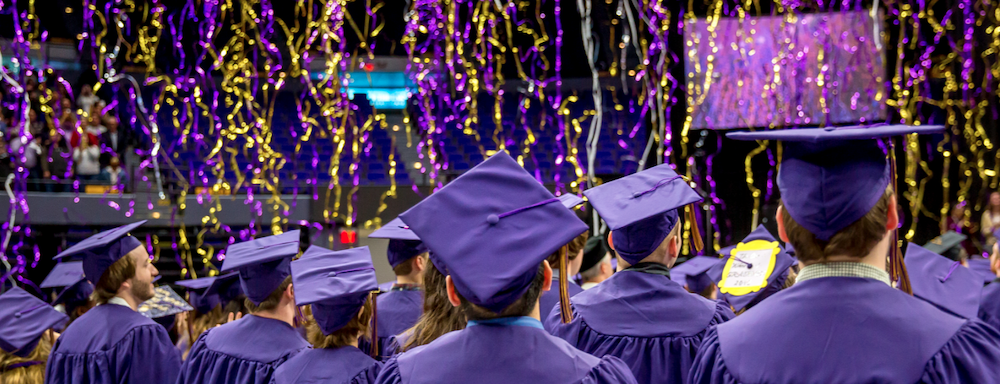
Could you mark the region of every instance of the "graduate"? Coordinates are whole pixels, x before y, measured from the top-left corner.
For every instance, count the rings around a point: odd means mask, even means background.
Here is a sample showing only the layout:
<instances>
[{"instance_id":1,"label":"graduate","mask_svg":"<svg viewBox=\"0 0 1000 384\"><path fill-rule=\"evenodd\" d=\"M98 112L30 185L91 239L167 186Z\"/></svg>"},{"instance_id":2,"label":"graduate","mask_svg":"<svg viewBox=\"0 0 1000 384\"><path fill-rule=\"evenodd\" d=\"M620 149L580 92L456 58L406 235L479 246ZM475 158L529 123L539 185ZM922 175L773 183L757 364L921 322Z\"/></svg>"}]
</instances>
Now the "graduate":
<instances>
[{"instance_id":1,"label":"graduate","mask_svg":"<svg viewBox=\"0 0 1000 384\"><path fill-rule=\"evenodd\" d=\"M373 315L373 304L371 298L379 290L368 246L335 252L316 246L310 246L301 258L291 263L293 283L296 288L296 304L300 306L309 305L312 319L307 326L309 340L313 347L296 355L277 368L270 383L276 384L311 383L350 384L373 383L382 365L357 347L360 337L368 331Z\"/></svg>"},{"instance_id":2,"label":"graduate","mask_svg":"<svg viewBox=\"0 0 1000 384\"><path fill-rule=\"evenodd\" d=\"M94 285L94 297L97 305L78 318L63 332L54 345L46 367L46 383L114 383L137 382L156 384L175 382L181 358L163 327L137 312L139 304L154 297L153 281L158 272L144 246L128 233L146 222L138 222L102 232L88 238L57 255L56 259L79 255L83 256L83 268L86 279Z\"/></svg>"},{"instance_id":3,"label":"graduate","mask_svg":"<svg viewBox=\"0 0 1000 384\"><path fill-rule=\"evenodd\" d=\"M377 320L378 352L377 356L380 360L388 357L391 350L390 339L416 324L422 312L422 286L428 258L427 249L400 218L396 218L372 233L369 237L389 239L387 258L396 276L396 280L389 290L377 298ZM371 345L362 345L362 350L370 351ZM362 344L370 344L366 339Z\"/></svg>"},{"instance_id":4,"label":"graduate","mask_svg":"<svg viewBox=\"0 0 1000 384\"><path fill-rule=\"evenodd\" d=\"M70 261L56 264L40 285L41 288L63 288L52 303L56 309L66 314L69 318L67 325L93 307L94 303L90 297L93 292L93 285L85 279L81 261Z\"/></svg>"},{"instance_id":5,"label":"graduate","mask_svg":"<svg viewBox=\"0 0 1000 384\"><path fill-rule=\"evenodd\" d=\"M941 310L962 318L969 319L976 319L979 311L982 288L979 280L972 271L962 265L960 261L955 261L912 243L908 243L904 260L913 292L913 296L932 304Z\"/></svg>"},{"instance_id":6,"label":"graduate","mask_svg":"<svg viewBox=\"0 0 1000 384\"><path fill-rule=\"evenodd\" d=\"M759 226L738 244L727 250L727 255L719 262L713 264L706 273L719 289L722 300L729 304L735 313L741 314L777 292L794 284L794 273L791 269L795 261L774 238L763 225Z\"/></svg>"},{"instance_id":7,"label":"graduate","mask_svg":"<svg viewBox=\"0 0 1000 384\"><path fill-rule=\"evenodd\" d=\"M739 317L710 330L702 344L688 383L917 383L1000 383L1000 333L980 321L962 319L892 286L908 287L898 253L890 250L899 221L892 162L878 139L912 133L938 133L943 126L875 126L807 129L730 133L729 137L740 140L782 140L783 156L776 180L782 197L776 216L780 239L793 245L802 268L794 285L777 293ZM896 271L897 281L890 280L889 267Z\"/></svg>"},{"instance_id":8,"label":"graduate","mask_svg":"<svg viewBox=\"0 0 1000 384\"><path fill-rule=\"evenodd\" d=\"M960 262L961 265L968 267L968 262L969 254L962 245L968 237L960 233L953 231L949 231L941 235L924 244L922 248L927 251L941 255L954 261Z\"/></svg>"},{"instance_id":9,"label":"graduate","mask_svg":"<svg viewBox=\"0 0 1000 384\"><path fill-rule=\"evenodd\" d=\"M221 272L238 271L240 285L247 298L246 303L250 313L238 320L205 331L194 343L187 359L182 367L177 383L206 384L251 384L265 384L269 382L275 369L290 358L310 346L293 326L297 310L289 262L299 253L299 231L296 230L231 245L227 250Z\"/></svg>"},{"instance_id":10,"label":"graduate","mask_svg":"<svg viewBox=\"0 0 1000 384\"><path fill-rule=\"evenodd\" d=\"M45 367L55 336L52 330L59 328L68 321L68 317L34 296L20 288L14 287L0 295L0 357L0 383L9 384L40 384L44 382Z\"/></svg>"},{"instance_id":11,"label":"graduate","mask_svg":"<svg viewBox=\"0 0 1000 384\"><path fill-rule=\"evenodd\" d=\"M990 267L995 279L983 289L981 296L978 318L989 324L1000 332L1000 252L998 252L998 243L994 243L992 251L989 260Z\"/></svg>"},{"instance_id":12,"label":"graduate","mask_svg":"<svg viewBox=\"0 0 1000 384\"><path fill-rule=\"evenodd\" d=\"M548 331L584 351L596 356L611 355L621 358L630 368L639 383L670 383L683 382L705 330L735 316L728 306L691 294L670 278L670 270L681 251L681 228L678 211L686 205L700 201L700 197L669 165L665 164L589 189L584 193L611 230L611 246L618 254L618 272L598 286L577 295L570 300L573 314L573 321L565 325L561 320L561 314L553 310L548 314L544 325Z\"/></svg>"},{"instance_id":13,"label":"graduate","mask_svg":"<svg viewBox=\"0 0 1000 384\"><path fill-rule=\"evenodd\" d=\"M197 339L204 331L213 326L223 323L225 319L221 308L219 296L209 292L209 288L218 276L207 277L177 281L175 284L187 290L187 300L194 310L187 315L186 329L181 330L181 338L176 345L178 349L182 354L182 358L186 360L192 341Z\"/></svg>"},{"instance_id":14,"label":"graduate","mask_svg":"<svg viewBox=\"0 0 1000 384\"><path fill-rule=\"evenodd\" d=\"M580 287L585 290L592 288L601 282L611 277L614 272L614 268L611 263L611 254L606 248L604 240L600 237L590 237L585 245L580 269L581 283Z\"/></svg>"},{"instance_id":15,"label":"graduate","mask_svg":"<svg viewBox=\"0 0 1000 384\"><path fill-rule=\"evenodd\" d=\"M464 329L466 324L465 315L458 308L453 306L448 299L446 279L443 264L431 255L427 263L428 267L424 275L424 292L422 314L414 326L400 334L393 337L385 356L407 351L420 346L429 344L438 338L450 332Z\"/></svg>"},{"instance_id":16,"label":"graduate","mask_svg":"<svg viewBox=\"0 0 1000 384\"><path fill-rule=\"evenodd\" d=\"M567 254L567 261L565 269L567 274L567 288L569 297L572 297L581 292L583 292L583 288L578 285L569 278L578 274L582 266L584 249L589 236L588 232L585 232L570 241L566 246L568 247ZM560 293L558 289L551 290L542 292L540 299L540 309L542 313L546 313L550 311L555 307L559 306L560 297ZM556 288L559 283L560 267L562 263L561 258L560 251L556 251L546 259L553 271L552 282Z\"/></svg>"},{"instance_id":17,"label":"graduate","mask_svg":"<svg viewBox=\"0 0 1000 384\"><path fill-rule=\"evenodd\" d=\"M696 256L670 269L670 279L680 284L682 284L687 291L712 300L718 300L718 290L716 284L711 278L708 273L709 269L720 262L719 258L708 256Z\"/></svg>"},{"instance_id":18,"label":"graduate","mask_svg":"<svg viewBox=\"0 0 1000 384\"><path fill-rule=\"evenodd\" d=\"M466 329L445 334L431 343L395 356L388 361L377 378L379 383L579 383L635 383L626 366L616 357L598 358L580 351L563 341L546 333L539 320L539 294L551 287L551 269L544 259L586 230L586 226L505 152L498 152L400 216L420 238L447 271L446 285L449 302L463 311L469 320Z\"/></svg>"}]
</instances>

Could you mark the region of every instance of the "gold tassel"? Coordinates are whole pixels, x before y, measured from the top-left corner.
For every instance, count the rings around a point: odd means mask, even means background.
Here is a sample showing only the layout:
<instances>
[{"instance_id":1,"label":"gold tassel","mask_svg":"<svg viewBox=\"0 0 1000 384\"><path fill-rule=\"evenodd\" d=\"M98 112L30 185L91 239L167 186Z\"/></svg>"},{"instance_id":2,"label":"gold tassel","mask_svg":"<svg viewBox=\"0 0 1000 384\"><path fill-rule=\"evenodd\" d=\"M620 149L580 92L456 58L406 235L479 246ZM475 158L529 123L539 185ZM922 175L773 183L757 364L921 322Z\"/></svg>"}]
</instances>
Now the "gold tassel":
<instances>
[{"instance_id":1,"label":"gold tassel","mask_svg":"<svg viewBox=\"0 0 1000 384\"><path fill-rule=\"evenodd\" d=\"M685 209L687 219L690 225L691 231L692 242L693 246L697 252L701 252L704 247L703 240L701 236L698 224L696 218L695 210L698 203L693 203L686 206Z\"/></svg>"},{"instance_id":2,"label":"gold tassel","mask_svg":"<svg viewBox=\"0 0 1000 384\"><path fill-rule=\"evenodd\" d=\"M373 291L369 293L369 299L371 303L372 313L371 323L369 324L371 337L371 347L370 354L372 358L378 360L379 356L379 347L377 324L377 299L378 291Z\"/></svg>"},{"instance_id":3,"label":"gold tassel","mask_svg":"<svg viewBox=\"0 0 1000 384\"><path fill-rule=\"evenodd\" d=\"M898 283L897 288L908 294L912 295L913 293L905 263L903 257L898 236L898 229L893 229L891 239L889 259L889 272L891 280ZM892 176L891 185L894 191L897 187L897 173L894 141L890 138L889 141L889 153L890 171ZM897 200L897 210L899 209Z\"/></svg>"},{"instance_id":4,"label":"gold tassel","mask_svg":"<svg viewBox=\"0 0 1000 384\"><path fill-rule=\"evenodd\" d=\"M568 282L568 245L564 245L560 250L559 281L559 292L562 323L567 324L572 321L572 314L569 303Z\"/></svg>"}]
</instances>

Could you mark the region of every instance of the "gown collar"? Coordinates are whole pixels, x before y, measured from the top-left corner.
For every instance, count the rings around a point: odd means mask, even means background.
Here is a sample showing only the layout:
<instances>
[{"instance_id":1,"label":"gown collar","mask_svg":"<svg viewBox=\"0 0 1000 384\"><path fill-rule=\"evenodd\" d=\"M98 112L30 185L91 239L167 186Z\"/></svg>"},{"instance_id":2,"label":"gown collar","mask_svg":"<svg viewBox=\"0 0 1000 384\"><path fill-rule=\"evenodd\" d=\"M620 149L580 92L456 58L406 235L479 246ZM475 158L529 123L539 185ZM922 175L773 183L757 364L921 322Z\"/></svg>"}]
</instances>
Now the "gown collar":
<instances>
[{"instance_id":1,"label":"gown collar","mask_svg":"<svg viewBox=\"0 0 1000 384\"><path fill-rule=\"evenodd\" d=\"M521 326L532 327L545 330L542 324L538 319L526 316L520 317L507 317L485 320L469 320L466 327L478 326L476 325L497 326Z\"/></svg>"},{"instance_id":2,"label":"gown collar","mask_svg":"<svg viewBox=\"0 0 1000 384\"><path fill-rule=\"evenodd\" d=\"M660 263L648 262L641 262L630 266L623 271L634 271L664 276L669 277L669 268L665 265Z\"/></svg>"}]
</instances>

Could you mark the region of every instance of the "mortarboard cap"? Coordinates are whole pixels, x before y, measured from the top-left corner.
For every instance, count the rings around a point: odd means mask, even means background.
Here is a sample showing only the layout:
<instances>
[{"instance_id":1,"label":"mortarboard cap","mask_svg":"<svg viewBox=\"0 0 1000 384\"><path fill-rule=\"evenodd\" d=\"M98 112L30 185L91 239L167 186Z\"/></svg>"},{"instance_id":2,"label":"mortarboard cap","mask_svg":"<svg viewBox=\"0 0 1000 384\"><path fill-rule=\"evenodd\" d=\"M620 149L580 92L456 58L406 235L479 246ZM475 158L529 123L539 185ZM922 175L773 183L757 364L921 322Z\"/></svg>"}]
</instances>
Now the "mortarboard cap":
<instances>
[{"instance_id":1,"label":"mortarboard cap","mask_svg":"<svg viewBox=\"0 0 1000 384\"><path fill-rule=\"evenodd\" d=\"M231 245L227 248L227 253L220 272L238 271L240 283L243 291L252 302L259 305L275 290L280 287L282 283L290 274L289 264L292 258L298 254L300 234L299 229L287 232Z\"/></svg>"},{"instance_id":2,"label":"mortarboard cap","mask_svg":"<svg viewBox=\"0 0 1000 384\"><path fill-rule=\"evenodd\" d=\"M794 259L787 255L779 244L762 224L736 245L731 254L709 269L708 274L717 285L723 298L737 311L750 307L782 289L788 274L788 270L794 263Z\"/></svg>"},{"instance_id":3,"label":"mortarboard cap","mask_svg":"<svg viewBox=\"0 0 1000 384\"><path fill-rule=\"evenodd\" d=\"M828 242L833 235L860 219L871 210L884 194L892 179L891 167L878 139L914 133L937 133L943 131L944 126L922 126L887 125L883 126L861 126L772 130L752 132L730 132L727 137L737 140L779 140L783 142L784 154L777 178L785 211L800 225L808 230L820 240Z\"/></svg>"},{"instance_id":4,"label":"mortarboard cap","mask_svg":"<svg viewBox=\"0 0 1000 384\"><path fill-rule=\"evenodd\" d=\"M80 242L58 254L55 259L79 255L83 256L82 265L86 279L95 284L110 266L133 250L142 245L140 241L128 233L143 224L147 221L143 220L138 222L104 231L94 235Z\"/></svg>"},{"instance_id":5,"label":"mortarboard cap","mask_svg":"<svg viewBox=\"0 0 1000 384\"><path fill-rule=\"evenodd\" d=\"M715 283L707 273L710 268L722 261L719 258L707 256L696 256L670 269L670 275L671 279L683 286L686 285L689 291L693 293L700 293Z\"/></svg>"},{"instance_id":6,"label":"mortarboard cap","mask_svg":"<svg viewBox=\"0 0 1000 384\"><path fill-rule=\"evenodd\" d=\"M460 294L470 302L498 313L523 296L536 275L538 267L547 257L589 228L505 152L501 151L462 175L400 216L424 242L435 257L434 262L437 268L446 268Z\"/></svg>"},{"instance_id":7,"label":"mortarboard cap","mask_svg":"<svg viewBox=\"0 0 1000 384\"><path fill-rule=\"evenodd\" d=\"M966 319L973 319L977 318L983 284L978 276L958 262L930 251L913 243L908 243L904 261L906 265L914 295L948 312Z\"/></svg>"},{"instance_id":8,"label":"mortarboard cap","mask_svg":"<svg viewBox=\"0 0 1000 384\"><path fill-rule=\"evenodd\" d=\"M989 259L979 258L970 258L968 260L969 268L982 283L983 285L988 284L998 279L997 275L991 270L990 262Z\"/></svg>"},{"instance_id":9,"label":"mortarboard cap","mask_svg":"<svg viewBox=\"0 0 1000 384\"><path fill-rule=\"evenodd\" d=\"M190 311L194 309L180 296L174 290L168 286L159 286L154 289L154 297L140 304L138 308L138 312L145 317L152 319L157 319L175 315L175 314Z\"/></svg>"},{"instance_id":10,"label":"mortarboard cap","mask_svg":"<svg viewBox=\"0 0 1000 384\"><path fill-rule=\"evenodd\" d=\"M219 276L212 276L201 278L177 281L175 284L188 289L188 301L198 312L203 314L209 312L216 306L220 304L219 296L213 293L209 293L209 288Z\"/></svg>"},{"instance_id":11,"label":"mortarboard cap","mask_svg":"<svg viewBox=\"0 0 1000 384\"><path fill-rule=\"evenodd\" d=\"M68 321L68 317L41 300L19 287L14 287L0 295L0 330L0 349L19 357L26 357L32 353L42 335L46 330L60 326Z\"/></svg>"},{"instance_id":12,"label":"mortarboard cap","mask_svg":"<svg viewBox=\"0 0 1000 384\"><path fill-rule=\"evenodd\" d=\"M663 164L584 191L590 202L612 230L612 246L619 256L630 264L636 264L657 249L679 220L678 208L702 200L699 194L680 176L676 174L669 164Z\"/></svg>"},{"instance_id":13,"label":"mortarboard cap","mask_svg":"<svg viewBox=\"0 0 1000 384\"><path fill-rule=\"evenodd\" d=\"M52 305L64 304L67 313L70 313L77 307L88 303L94 290L94 285L85 279L82 279L76 283L62 290L53 301Z\"/></svg>"},{"instance_id":14,"label":"mortarboard cap","mask_svg":"<svg viewBox=\"0 0 1000 384\"><path fill-rule=\"evenodd\" d=\"M334 251L316 246L310 246L299 259L291 263L293 281L296 291L296 305L311 305L314 318L325 335L329 335L341 328L357 315L358 311L364 304L370 292L378 290L378 285L368 246L339 251Z\"/></svg>"},{"instance_id":15,"label":"mortarboard cap","mask_svg":"<svg viewBox=\"0 0 1000 384\"><path fill-rule=\"evenodd\" d=\"M563 206L571 210L583 204L585 200L579 196L575 194L570 193L566 193L559 196L558 197Z\"/></svg>"},{"instance_id":16,"label":"mortarboard cap","mask_svg":"<svg viewBox=\"0 0 1000 384\"><path fill-rule=\"evenodd\" d=\"M603 238L599 236L594 237L590 237L587 241L584 248L583 258L581 264L580 271L585 272L598 265L604 257L609 253L605 246Z\"/></svg>"},{"instance_id":17,"label":"mortarboard cap","mask_svg":"<svg viewBox=\"0 0 1000 384\"><path fill-rule=\"evenodd\" d=\"M41 288L49 288L68 287L73 285L84 279L84 275L82 262L78 261L70 261L56 264L40 285Z\"/></svg>"},{"instance_id":18,"label":"mortarboard cap","mask_svg":"<svg viewBox=\"0 0 1000 384\"><path fill-rule=\"evenodd\" d=\"M736 247L735 245L731 245L723 248L719 251L719 255L724 256L729 256Z\"/></svg>"},{"instance_id":19,"label":"mortarboard cap","mask_svg":"<svg viewBox=\"0 0 1000 384\"><path fill-rule=\"evenodd\" d=\"M218 296L220 304L224 305L229 302L238 298L242 295L244 295L242 288L240 276L238 273L227 273L217 277L215 281L209 286L207 293Z\"/></svg>"},{"instance_id":20,"label":"mortarboard cap","mask_svg":"<svg viewBox=\"0 0 1000 384\"><path fill-rule=\"evenodd\" d=\"M924 244L922 248L928 251L941 255L943 255L957 262L957 258L953 258L946 254L954 248L960 246L962 242L966 240L967 236L954 231L949 231L941 235Z\"/></svg>"},{"instance_id":21,"label":"mortarboard cap","mask_svg":"<svg viewBox=\"0 0 1000 384\"><path fill-rule=\"evenodd\" d=\"M368 238L382 238L389 239L387 251L387 257L390 265L394 268L406 261L421 254L426 253L427 249L419 239L400 218L396 218L371 234Z\"/></svg>"}]
</instances>

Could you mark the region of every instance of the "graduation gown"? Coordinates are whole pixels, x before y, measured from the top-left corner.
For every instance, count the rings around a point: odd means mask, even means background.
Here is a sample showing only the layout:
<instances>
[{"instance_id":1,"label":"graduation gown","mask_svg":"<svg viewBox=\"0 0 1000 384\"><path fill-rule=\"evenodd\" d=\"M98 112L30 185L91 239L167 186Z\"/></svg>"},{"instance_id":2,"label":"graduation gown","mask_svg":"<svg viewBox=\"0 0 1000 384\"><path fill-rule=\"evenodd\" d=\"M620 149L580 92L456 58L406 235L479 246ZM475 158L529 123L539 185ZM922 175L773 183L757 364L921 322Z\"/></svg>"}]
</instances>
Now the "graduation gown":
<instances>
[{"instance_id":1,"label":"graduation gown","mask_svg":"<svg viewBox=\"0 0 1000 384\"><path fill-rule=\"evenodd\" d=\"M103 304L92 309L72 323L55 342L46 367L45 383L71 383L104 384L132 383L171 384L175 381L181 362L180 356L163 327L154 321L143 316L130 308L115 304Z\"/></svg>"},{"instance_id":2,"label":"graduation gown","mask_svg":"<svg viewBox=\"0 0 1000 384\"><path fill-rule=\"evenodd\" d=\"M543 316L547 314L555 307L559 305L559 285L558 277L553 276L553 281L552 288L548 291L543 291L540 296L539 301L539 308L540 312ZM567 285L569 297L572 297L584 290L581 287L570 280Z\"/></svg>"},{"instance_id":3,"label":"graduation gown","mask_svg":"<svg viewBox=\"0 0 1000 384\"><path fill-rule=\"evenodd\" d=\"M374 383L377 375L381 368L381 363L375 360L357 348L352 346L333 349L311 349L303 351L290 359L276 369L269 383L273 384L314 383L347 384L361 384Z\"/></svg>"},{"instance_id":4,"label":"graduation gown","mask_svg":"<svg viewBox=\"0 0 1000 384\"><path fill-rule=\"evenodd\" d=\"M243 384L265 384L269 382L275 369L294 355L308 348L308 344L293 327L283 321L250 315L237 320L206 331L194 343L187 359L182 367L177 383L206 384L238 383Z\"/></svg>"},{"instance_id":5,"label":"graduation gown","mask_svg":"<svg viewBox=\"0 0 1000 384\"><path fill-rule=\"evenodd\" d=\"M992 326L997 330L1000 331L1000 279L997 279L988 285L983 289L978 316L981 320Z\"/></svg>"},{"instance_id":6,"label":"graduation gown","mask_svg":"<svg viewBox=\"0 0 1000 384\"><path fill-rule=\"evenodd\" d=\"M735 316L727 305L691 293L665 275L626 269L617 273L599 285L575 296L570 300L574 318L569 324L563 324L558 309L553 309L545 320L545 327L551 333L566 340L581 350L597 356L610 355L621 358L630 368L639 383L683 383L708 327L727 321Z\"/></svg>"},{"instance_id":7,"label":"graduation gown","mask_svg":"<svg viewBox=\"0 0 1000 384\"><path fill-rule=\"evenodd\" d=\"M423 310L423 290L409 289L394 289L377 296L377 326L379 347L379 359L390 358L396 349L391 344L391 340L394 336L403 332L416 324ZM359 346L362 351L370 351L370 340L363 340Z\"/></svg>"},{"instance_id":8,"label":"graduation gown","mask_svg":"<svg viewBox=\"0 0 1000 384\"><path fill-rule=\"evenodd\" d=\"M1000 333L978 320L965 320L939 310L932 305L892 288L878 280L854 277L823 277L799 282L789 289L783 290L732 321L720 325L709 332L699 352L696 365L692 367L690 383L916 383L1000 383Z\"/></svg>"},{"instance_id":9,"label":"graduation gown","mask_svg":"<svg viewBox=\"0 0 1000 384\"><path fill-rule=\"evenodd\" d=\"M574 383L637 383L622 361L612 356L598 358L578 350L562 340L548 334L537 320L529 318L507 318L517 323L488 323L477 325L470 324L467 328L447 334L431 343L393 357L387 362L377 379L379 384L456 383L544 383L551 384Z\"/></svg>"}]
</instances>

